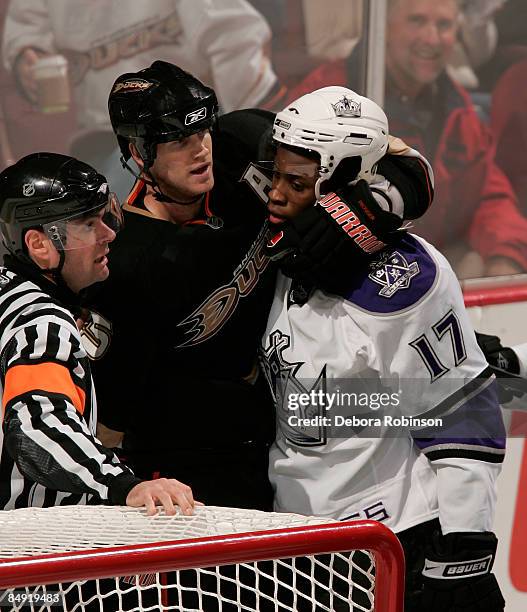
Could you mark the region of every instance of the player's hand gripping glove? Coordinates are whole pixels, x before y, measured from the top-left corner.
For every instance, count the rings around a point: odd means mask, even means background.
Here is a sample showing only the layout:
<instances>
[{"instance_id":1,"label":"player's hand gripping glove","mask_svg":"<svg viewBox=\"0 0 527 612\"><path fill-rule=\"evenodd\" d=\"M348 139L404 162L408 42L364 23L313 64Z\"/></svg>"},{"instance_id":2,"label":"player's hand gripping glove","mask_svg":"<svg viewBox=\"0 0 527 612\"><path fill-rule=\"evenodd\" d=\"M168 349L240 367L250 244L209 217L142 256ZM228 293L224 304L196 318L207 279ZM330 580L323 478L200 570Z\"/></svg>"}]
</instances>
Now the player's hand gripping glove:
<instances>
[{"instance_id":1,"label":"player's hand gripping glove","mask_svg":"<svg viewBox=\"0 0 527 612\"><path fill-rule=\"evenodd\" d=\"M423 592L421 608L427 612L503 612L505 602L494 574L491 572L497 547L497 537L491 532L462 532L448 534L444 536L436 532L427 551L423 571Z\"/></svg>"},{"instance_id":2,"label":"player's hand gripping glove","mask_svg":"<svg viewBox=\"0 0 527 612\"><path fill-rule=\"evenodd\" d=\"M527 393L527 382L520 377L520 365L518 357L514 351L508 347L503 347L499 337L476 332L476 339L488 362L497 377L500 403L504 404L509 402L515 397L520 397Z\"/></svg>"},{"instance_id":3,"label":"player's hand gripping glove","mask_svg":"<svg viewBox=\"0 0 527 612\"><path fill-rule=\"evenodd\" d=\"M281 271L289 277L311 284L328 291L338 293L347 289L358 266L367 264L376 253L397 239L401 234L398 230L402 222L401 217L382 209L366 181L360 180L355 184L326 195L314 206L308 208L294 218L276 226L277 232L271 239L266 248L266 255L279 263Z\"/></svg>"}]
</instances>

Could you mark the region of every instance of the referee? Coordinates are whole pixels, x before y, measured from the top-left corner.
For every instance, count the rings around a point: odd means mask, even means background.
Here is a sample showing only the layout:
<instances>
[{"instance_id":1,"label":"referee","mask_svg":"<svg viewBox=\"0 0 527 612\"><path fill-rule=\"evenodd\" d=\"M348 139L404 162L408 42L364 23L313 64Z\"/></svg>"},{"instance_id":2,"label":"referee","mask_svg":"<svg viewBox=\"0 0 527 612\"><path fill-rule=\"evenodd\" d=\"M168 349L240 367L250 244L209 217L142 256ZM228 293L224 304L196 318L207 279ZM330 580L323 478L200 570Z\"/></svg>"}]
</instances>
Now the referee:
<instances>
[{"instance_id":1,"label":"referee","mask_svg":"<svg viewBox=\"0 0 527 612\"><path fill-rule=\"evenodd\" d=\"M89 362L75 320L80 316L80 292L89 285L108 278L107 255L121 223L121 212L118 200L108 189L106 179L89 166L70 157L49 153L36 153L22 159L0 173L0 229L7 253L0 271L0 378L2 393L2 430L0 434L0 509L90 503L106 503L136 507L145 506L149 514L156 513L156 505L162 505L167 514L174 514L177 504L185 514L191 514L195 503L189 487L174 479L140 481L118 458L113 451L102 446L95 436L97 409Z\"/></svg>"}]
</instances>

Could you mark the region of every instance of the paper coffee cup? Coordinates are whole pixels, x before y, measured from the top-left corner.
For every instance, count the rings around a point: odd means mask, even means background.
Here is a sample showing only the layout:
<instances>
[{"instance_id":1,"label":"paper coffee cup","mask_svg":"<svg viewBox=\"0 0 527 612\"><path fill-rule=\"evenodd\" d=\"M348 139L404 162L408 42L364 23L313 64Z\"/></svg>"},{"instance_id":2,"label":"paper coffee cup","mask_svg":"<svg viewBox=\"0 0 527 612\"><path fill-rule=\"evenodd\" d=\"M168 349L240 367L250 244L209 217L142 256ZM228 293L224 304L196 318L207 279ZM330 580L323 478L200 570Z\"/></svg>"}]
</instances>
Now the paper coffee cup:
<instances>
[{"instance_id":1,"label":"paper coffee cup","mask_svg":"<svg viewBox=\"0 0 527 612\"><path fill-rule=\"evenodd\" d=\"M61 55L53 55L40 58L33 66L33 74L37 87L37 99L40 110L44 113L55 113L66 112L69 107L71 99L70 94L70 86L68 76L68 64L66 58Z\"/></svg>"}]
</instances>

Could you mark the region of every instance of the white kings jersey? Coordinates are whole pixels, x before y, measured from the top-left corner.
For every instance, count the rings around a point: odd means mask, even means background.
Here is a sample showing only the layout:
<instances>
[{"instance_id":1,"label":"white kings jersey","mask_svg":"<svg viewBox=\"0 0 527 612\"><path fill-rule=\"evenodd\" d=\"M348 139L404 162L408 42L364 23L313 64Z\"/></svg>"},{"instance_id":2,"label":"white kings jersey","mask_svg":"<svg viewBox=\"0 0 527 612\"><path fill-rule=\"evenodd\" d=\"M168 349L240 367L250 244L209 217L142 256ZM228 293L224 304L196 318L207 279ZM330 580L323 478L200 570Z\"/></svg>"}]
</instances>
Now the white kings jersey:
<instances>
[{"instance_id":1,"label":"white kings jersey","mask_svg":"<svg viewBox=\"0 0 527 612\"><path fill-rule=\"evenodd\" d=\"M341 519L366 518L382 521L397 532L439 516L443 532L491 530L496 497L495 484L505 452L505 435L496 394L496 383L478 346L466 312L459 284L448 262L433 246L410 234L394 248L377 258L370 267L354 279L346 296L330 295L316 289L304 303L295 303L295 282L280 273L262 347L262 363L275 397L277 416L277 436L270 453L270 477L276 491L275 510ZM371 393L382 384L386 393Z\"/></svg>"}]
</instances>

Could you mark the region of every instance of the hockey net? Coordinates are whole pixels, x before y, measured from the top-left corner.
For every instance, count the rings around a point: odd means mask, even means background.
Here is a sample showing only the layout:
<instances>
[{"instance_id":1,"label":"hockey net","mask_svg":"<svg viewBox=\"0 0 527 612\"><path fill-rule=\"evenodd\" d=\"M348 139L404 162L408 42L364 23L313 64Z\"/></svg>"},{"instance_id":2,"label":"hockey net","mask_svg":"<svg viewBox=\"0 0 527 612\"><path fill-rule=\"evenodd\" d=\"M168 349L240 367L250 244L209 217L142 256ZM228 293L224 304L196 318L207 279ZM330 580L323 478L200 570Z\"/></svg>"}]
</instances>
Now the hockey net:
<instances>
[{"instance_id":1,"label":"hockey net","mask_svg":"<svg viewBox=\"0 0 527 612\"><path fill-rule=\"evenodd\" d=\"M398 540L390 530L375 521L332 522L314 517L219 507L198 507L193 516L147 516L143 511L124 507L86 506L69 506L49 508L29 508L0 512L0 609L79 612L87 610L132 611L148 610L215 611L239 610L254 611L356 611L399 612L402 608L404 573L403 553Z\"/></svg>"}]
</instances>

